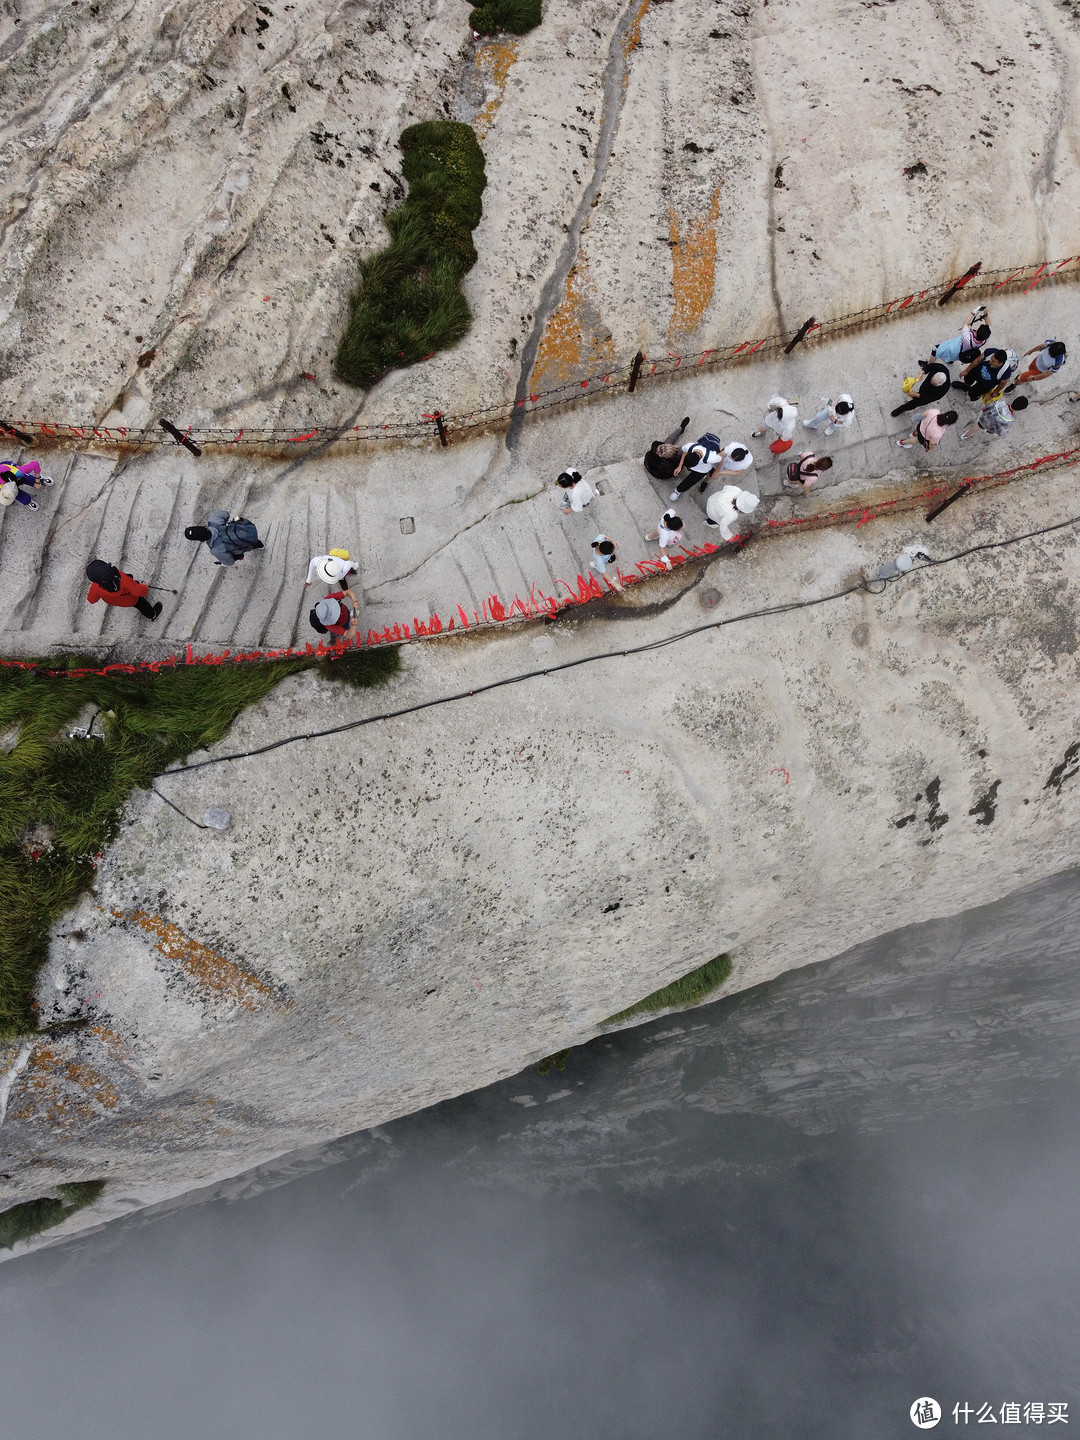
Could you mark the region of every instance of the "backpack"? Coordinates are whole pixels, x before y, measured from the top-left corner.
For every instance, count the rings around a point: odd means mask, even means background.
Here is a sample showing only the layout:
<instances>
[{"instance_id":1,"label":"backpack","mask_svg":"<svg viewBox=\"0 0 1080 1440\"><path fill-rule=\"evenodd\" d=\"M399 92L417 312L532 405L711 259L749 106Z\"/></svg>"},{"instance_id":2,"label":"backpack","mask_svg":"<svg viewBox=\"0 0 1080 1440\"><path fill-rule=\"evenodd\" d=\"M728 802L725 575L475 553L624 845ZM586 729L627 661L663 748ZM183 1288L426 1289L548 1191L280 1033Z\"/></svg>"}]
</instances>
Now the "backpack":
<instances>
[{"instance_id":1,"label":"backpack","mask_svg":"<svg viewBox=\"0 0 1080 1440\"><path fill-rule=\"evenodd\" d=\"M717 436L710 432L706 432L693 444L697 447L701 447L705 452L697 463L713 468L720 458L723 451L723 445Z\"/></svg>"},{"instance_id":2,"label":"backpack","mask_svg":"<svg viewBox=\"0 0 1080 1440\"><path fill-rule=\"evenodd\" d=\"M258 542L257 528L254 523L249 520L242 518L238 520L228 522L224 527L223 534L230 544L242 552L252 549Z\"/></svg>"},{"instance_id":3,"label":"backpack","mask_svg":"<svg viewBox=\"0 0 1080 1440\"><path fill-rule=\"evenodd\" d=\"M996 377L999 381L1004 382L1009 377L1018 369L1020 362L1020 357L1014 350L1007 348L1005 353L1007 357L1006 362L998 372Z\"/></svg>"}]
</instances>

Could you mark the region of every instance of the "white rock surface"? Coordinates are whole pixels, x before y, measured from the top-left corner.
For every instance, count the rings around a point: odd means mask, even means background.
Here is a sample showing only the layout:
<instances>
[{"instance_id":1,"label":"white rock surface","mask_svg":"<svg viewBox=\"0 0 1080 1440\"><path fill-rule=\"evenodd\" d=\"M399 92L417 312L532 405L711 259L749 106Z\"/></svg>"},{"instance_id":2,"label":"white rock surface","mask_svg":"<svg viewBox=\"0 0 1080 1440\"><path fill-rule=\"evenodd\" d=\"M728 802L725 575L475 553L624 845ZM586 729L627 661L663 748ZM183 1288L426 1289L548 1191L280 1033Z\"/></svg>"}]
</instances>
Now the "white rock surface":
<instances>
[{"instance_id":1,"label":"white rock surface","mask_svg":"<svg viewBox=\"0 0 1080 1440\"><path fill-rule=\"evenodd\" d=\"M976 258L989 268L1067 256L1076 250L1075 24L1066 8L1026 4L973 7L964 0L715 4L710 0L548 0L543 25L522 39L473 45L462 0L317 0L287 8L211 0L100 0L62 5L9 0L0 16L0 83L6 100L0 136L0 394L6 414L100 421L116 405L129 425L167 413L186 422L334 422L355 412L362 396L333 380L332 361L358 259L386 243L380 215L403 194L397 136L411 120L449 115L477 121L490 177L477 243L481 259L465 283L477 323L459 348L382 382L364 403L365 419L467 410L636 350L695 349L797 326L811 313L856 310L964 270Z\"/></svg>"}]
</instances>

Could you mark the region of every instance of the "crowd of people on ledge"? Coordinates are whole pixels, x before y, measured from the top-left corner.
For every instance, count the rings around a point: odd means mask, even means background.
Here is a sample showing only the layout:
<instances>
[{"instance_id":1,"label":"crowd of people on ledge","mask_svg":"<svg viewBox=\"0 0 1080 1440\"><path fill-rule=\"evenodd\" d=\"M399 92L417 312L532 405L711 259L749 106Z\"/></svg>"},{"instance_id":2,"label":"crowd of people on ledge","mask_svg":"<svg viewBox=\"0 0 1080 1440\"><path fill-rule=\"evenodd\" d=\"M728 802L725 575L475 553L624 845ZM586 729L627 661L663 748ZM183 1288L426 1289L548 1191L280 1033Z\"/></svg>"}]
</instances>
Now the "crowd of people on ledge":
<instances>
[{"instance_id":1,"label":"crowd of people on ledge","mask_svg":"<svg viewBox=\"0 0 1080 1440\"><path fill-rule=\"evenodd\" d=\"M920 411L913 429L895 440L902 449L919 445L928 452L938 446L960 418L955 410L942 408L953 390L981 407L960 434L966 440L980 429L992 436L1004 436L1029 403L1025 395L1014 395L1019 386L1036 384L1058 373L1067 361L1067 346L1058 339L1046 339L1020 356L1015 350L993 344L988 310L979 305L956 335L932 348L928 359L918 361L918 373L903 380L904 400L891 411L893 417ZM711 431L683 444L690 416L666 437L652 443L643 464L651 478L674 485L667 499L673 507L695 487L703 494L715 478L726 480L705 501L705 525L718 530L723 541L734 541L741 520L756 511L761 497L735 480L755 464L749 445L736 440L725 444ZM358 568L347 549L334 549L311 558L304 586L319 582L325 593L309 611L309 625L318 635L350 640L357 633L360 605L348 579ZM255 523L240 515L217 509L202 524L186 527L185 538L206 545L213 563L229 569L251 551L263 548ZM110 562L96 557L86 565L87 602L134 608L151 622L159 617L164 606L147 598L151 588ZM33 460L24 463L0 462L0 507L17 504L37 510L36 494L54 483ZM793 449L800 419L797 402L773 394L751 439L772 436L767 448L777 459ZM801 427L813 435L827 438L850 429L855 417L855 399L846 392L826 400ZM833 458L805 448L788 461L781 482L790 493L806 493L833 465ZM565 514L583 514L598 493L577 469L559 474L560 510ZM645 539L658 544L662 562L670 569L669 549L686 541L684 520L675 508L665 509ZM590 566L619 592L618 542L602 532L592 540ZM953 379L952 365L961 367Z\"/></svg>"},{"instance_id":2,"label":"crowd of people on ledge","mask_svg":"<svg viewBox=\"0 0 1080 1440\"><path fill-rule=\"evenodd\" d=\"M980 408L959 435L968 440L980 429L990 436L1003 437L1029 403L1027 396L1014 394L1019 386L1034 384L1058 373L1067 361L1067 346L1058 339L1046 339L1020 356L1015 350L993 344L987 307L978 306L956 335L933 347L928 359L918 361L918 372L901 382L905 399L890 412L894 418L919 410L913 430L896 438L896 445L905 449L919 445L926 453L936 448L960 418L956 410L944 408L945 399L955 390ZM653 443L644 457L644 468L654 480L675 482L667 500L674 507L694 486L703 494L715 478L726 481L705 502L705 525L719 530L723 541L734 540L742 517L752 515L761 501L758 494L729 479L755 465L749 445L737 440L725 444L710 431L691 442L682 442L691 417L685 417L677 429ZM771 435L767 449L777 458L792 450L801 418L797 403L781 395L770 397L760 426L751 432L752 439ZM848 430L856 418L854 397L845 392L824 400L816 413L801 422L803 430L825 438ZM786 462L781 484L791 494L805 493L834 466L833 458L804 448ZM564 513L581 513L597 493L577 470L566 470L555 482L563 491L560 507ZM667 550L685 540L685 522L675 508L668 508L645 539L659 543L661 561L670 568ZM594 539L592 567L603 574L614 561L616 542L604 534ZM1080 400L1080 393L1068 397L1070 401ZM951 366L960 365L955 379Z\"/></svg>"}]
</instances>

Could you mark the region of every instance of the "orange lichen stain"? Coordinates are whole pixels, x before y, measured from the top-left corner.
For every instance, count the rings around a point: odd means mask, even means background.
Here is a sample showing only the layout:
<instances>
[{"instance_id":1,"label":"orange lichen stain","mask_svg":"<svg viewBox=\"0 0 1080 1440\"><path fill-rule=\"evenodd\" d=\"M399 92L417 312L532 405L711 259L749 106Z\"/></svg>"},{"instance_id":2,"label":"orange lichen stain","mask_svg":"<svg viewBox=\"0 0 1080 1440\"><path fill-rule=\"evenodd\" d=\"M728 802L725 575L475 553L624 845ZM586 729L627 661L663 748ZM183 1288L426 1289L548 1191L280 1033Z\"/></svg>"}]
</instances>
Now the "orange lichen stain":
<instances>
[{"instance_id":1,"label":"orange lichen stain","mask_svg":"<svg viewBox=\"0 0 1080 1440\"><path fill-rule=\"evenodd\" d=\"M568 273L564 298L549 320L542 335L530 380L530 388L536 392L581 377L583 371L594 372L615 360L612 340L601 340L595 333L595 309L589 296L584 264L580 260Z\"/></svg>"},{"instance_id":2,"label":"orange lichen stain","mask_svg":"<svg viewBox=\"0 0 1080 1440\"><path fill-rule=\"evenodd\" d=\"M126 1043L118 1033L107 1026L101 1025L90 1026L90 1032L99 1039L104 1047L109 1058L115 1062L124 1063L128 1058L128 1051Z\"/></svg>"},{"instance_id":3,"label":"orange lichen stain","mask_svg":"<svg viewBox=\"0 0 1080 1440\"><path fill-rule=\"evenodd\" d=\"M477 69L481 76L495 88L474 119L473 126L479 141L486 137L502 99L509 72L517 58L518 41L497 41L479 46L476 55Z\"/></svg>"},{"instance_id":4,"label":"orange lichen stain","mask_svg":"<svg viewBox=\"0 0 1080 1440\"><path fill-rule=\"evenodd\" d=\"M635 49L641 45L641 28L642 22L652 0L642 0L628 30L624 45L624 55L628 59Z\"/></svg>"},{"instance_id":5,"label":"orange lichen stain","mask_svg":"<svg viewBox=\"0 0 1080 1440\"><path fill-rule=\"evenodd\" d=\"M51 1046L37 1045L20 1080L24 1103L9 1112L10 1120L42 1119L55 1130L68 1131L80 1121L87 1122L116 1107L121 1096L105 1076L87 1064L62 1058Z\"/></svg>"},{"instance_id":6,"label":"orange lichen stain","mask_svg":"<svg viewBox=\"0 0 1080 1440\"><path fill-rule=\"evenodd\" d=\"M689 219L683 233L673 208L669 213L669 230L671 242L673 297L674 301L669 333L669 341L690 336L697 331L714 294L717 243L715 229L719 214L721 186L714 189L707 216Z\"/></svg>"},{"instance_id":7,"label":"orange lichen stain","mask_svg":"<svg viewBox=\"0 0 1080 1440\"><path fill-rule=\"evenodd\" d=\"M215 997L233 1002L252 1012L265 1000L277 1001L275 990L257 977L198 941L188 936L176 925L148 912L137 910L127 913L115 910L111 913L117 918L134 924L155 938L157 949L168 959L177 961L196 984L212 993Z\"/></svg>"}]
</instances>

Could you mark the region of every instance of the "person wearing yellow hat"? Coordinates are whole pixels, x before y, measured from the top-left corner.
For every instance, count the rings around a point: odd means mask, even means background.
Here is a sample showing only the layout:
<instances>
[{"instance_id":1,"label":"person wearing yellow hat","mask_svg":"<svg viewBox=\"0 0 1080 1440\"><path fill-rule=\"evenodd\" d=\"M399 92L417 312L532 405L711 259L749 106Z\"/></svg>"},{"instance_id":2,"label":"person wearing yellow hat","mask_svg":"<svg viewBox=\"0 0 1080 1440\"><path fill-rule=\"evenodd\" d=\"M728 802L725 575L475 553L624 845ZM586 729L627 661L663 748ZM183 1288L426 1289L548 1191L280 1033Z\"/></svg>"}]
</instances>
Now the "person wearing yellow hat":
<instances>
[{"instance_id":1,"label":"person wearing yellow hat","mask_svg":"<svg viewBox=\"0 0 1080 1440\"><path fill-rule=\"evenodd\" d=\"M328 585L340 585L350 574L358 573L358 566L351 558L348 550L334 549L323 555L317 555L311 558L305 584L309 587L316 578Z\"/></svg>"}]
</instances>

